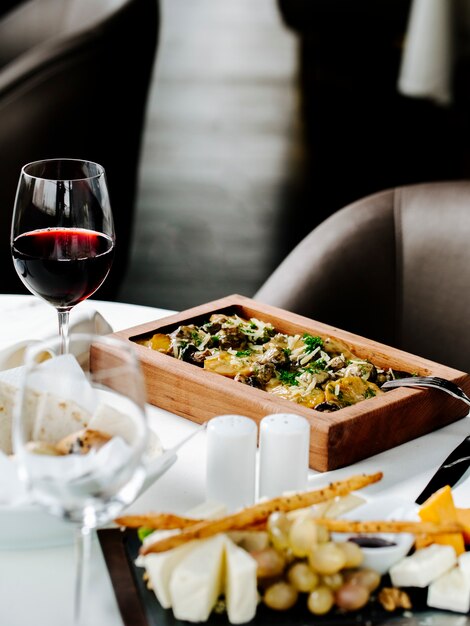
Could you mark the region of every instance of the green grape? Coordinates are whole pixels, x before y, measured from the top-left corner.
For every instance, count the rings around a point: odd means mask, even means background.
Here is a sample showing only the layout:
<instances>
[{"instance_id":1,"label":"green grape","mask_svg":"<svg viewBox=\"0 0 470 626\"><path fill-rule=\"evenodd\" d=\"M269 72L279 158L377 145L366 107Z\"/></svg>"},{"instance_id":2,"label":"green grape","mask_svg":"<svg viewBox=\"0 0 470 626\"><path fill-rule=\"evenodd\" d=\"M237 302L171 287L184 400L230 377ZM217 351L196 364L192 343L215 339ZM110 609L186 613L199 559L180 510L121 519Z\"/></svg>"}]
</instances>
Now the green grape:
<instances>
[{"instance_id":1,"label":"green grape","mask_svg":"<svg viewBox=\"0 0 470 626\"><path fill-rule=\"evenodd\" d=\"M286 563L284 556L272 547L268 547L261 550L250 551L250 555L257 561L257 578L271 578L280 575L284 570Z\"/></svg>"},{"instance_id":2,"label":"green grape","mask_svg":"<svg viewBox=\"0 0 470 626\"><path fill-rule=\"evenodd\" d=\"M273 512L268 519L267 528L271 543L276 549L281 551L289 548L289 530L291 523L287 516L284 512Z\"/></svg>"},{"instance_id":3,"label":"green grape","mask_svg":"<svg viewBox=\"0 0 470 626\"><path fill-rule=\"evenodd\" d=\"M269 608L282 611L283 610L287 610L293 607L297 601L298 597L298 592L290 584L281 581L274 584L267 588L263 597L263 601Z\"/></svg>"},{"instance_id":4,"label":"green grape","mask_svg":"<svg viewBox=\"0 0 470 626\"><path fill-rule=\"evenodd\" d=\"M381 579L381 575L374 570L365 568L352 572L348 572L345 578L345 582L351 583L363 586L371 592L373 592L379 586Z\"/></svg>"},{"instance_id":5,"label":"green grape","mask_svg":"<svg viewBox=\"0 0 470 626\"><path fill-rule=\"evenodd\" d=\"M332 591L336 591L338 589L342 586L344 581L343 576L339 571L337 573L326 575L321 576L321 584L329 587Z\"/></svg>"},{"instance_id":6,"label":"green grape","mask_svg":"<svg viewBox=\"0 0 470 626\"><path fill-rule=\"evenodd\" d=\"M307 600L307 606L310 612L316 615L324 615L330 611L334 604L334 596L332 591L327 586L319 586L310 593Z\"/></svg>"},{"instance_id":7,"label":"green grape","mask_svg":"<svg viewBox=\"0 0 470 626\"><path fill-rule=\"evenodd\" d=\"M298 557L305 557L314 549L317 544L317 527L313 519L309 517L304 517L302 518L298 518L293 521L289 530L289 544L293 554Z\"/></svg>"},{"instance_id":8,"label":"green grape","mask_svg":"<svg viewBox=\"0 0 470 626\"><path fill-rule=\"evenodd\" d=\"M240 530L236 531L229 531L227 534L233 542L246 551L249 552L262 550L266 548L270 545L270 540L267 532L256 530Z\"/></svg>"},{"instance_id":9,"label":"green grape","mask_svg":"<svg viewBox=\"0 0 470 626\"><path fill-rule=\"evenodd\" d=\"M359 567L362 563L364 559L364 555L362 550L359 545L353 542L346 541L336 544L341 548L345 554L346 558L345 568L355 568Z\"/></svg>"},{"instance_id":10,"label":"green grape","mask_svg":"<svg viewBox=\"0 0 470 626\"><path fill-rule=\"evenodd\" d=\"M354 611L363 607L368 602L370 595L369 589L359 584L348 582L341 586L336 592L335 597L335 601L338 607L347 611Z\"/></svg>"},{"instance_id":11,"label":"green grape","mask_svg":"<svg viewBox=\"0 0 470 626\"><path fill-rule=\"evenodd\" d=\"M325 575L334 574L338 572L344 567L346 560L345 554L333 541L318 545L310 554L309 557L309 562L311 567L320 574Z\"/></svg>"},{"instance_id":12,"label":"green grape","mask_svg":"<svg viewBox=\"0 0 470 626\"><path fill-rule=\"evenodd\" d=\"M311 569L307 563L300 561L298 561L289 568L287 575L288 580L293 587L300 592L310 592L319 584L319 575Z\"/></svg>"},{"instance_id":13,"label":"green grape","mask_svg":"<svg viewBox=\"0 0 470 626\"><path fill-rule=\"evenodd\" d=\"M323 526L319 525L317 525L317 542L320 543L325 543L329 541L330 541L330 534L327 528Z\"/></svg>"}]
</instances>

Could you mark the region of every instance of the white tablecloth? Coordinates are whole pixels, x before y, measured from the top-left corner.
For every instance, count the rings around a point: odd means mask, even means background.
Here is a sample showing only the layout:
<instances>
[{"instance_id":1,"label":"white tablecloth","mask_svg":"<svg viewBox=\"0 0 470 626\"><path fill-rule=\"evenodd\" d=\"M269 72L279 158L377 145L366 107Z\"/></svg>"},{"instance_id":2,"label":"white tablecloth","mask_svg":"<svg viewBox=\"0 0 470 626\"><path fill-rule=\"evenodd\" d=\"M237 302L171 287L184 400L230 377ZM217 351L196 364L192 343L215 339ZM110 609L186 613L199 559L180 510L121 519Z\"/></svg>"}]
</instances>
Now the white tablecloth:
<instances>
[{"instance_id":1,"label":"white tablecloth","mask_svg":"<svg viewBox=\"0 0 470 626\"><path fill-rule=\"evenodd\" d=\"M74 569L74 555L72 545L53 549L0 551L0 626L65 626L71 623ZM331 480L357 473L383 471L385 476L381 482L368 488L368 493L398 494L414 500L443 459L469 432L469 419L465 418L443 429L343 469L323 474L312 471L309 480L312 486L325 484ZM132 505L131 510L142 512L156 510L182 513L205 499L205 434L200 434L181 449L177 463L142 496ZM87 626L123 626L114 596L111 584L98 543L94 541L89 575L92 582L88 589ZM163 310L126 304L90 301L78 306L96 309L118 330L156 319L169 313ZM148 408L150 424L159 434L164 446L168 447L198 427L192 422L153 407ZM15 308L21 309L36 300L28 296L0 296L0 321L10 317ZM470 507L470 481L468 472L454 492L458 505ZM19 341L25 338L26 329L17 328L11 341ZM54 320L55 311L44 304Z\"/></svg>"}]
</instances>

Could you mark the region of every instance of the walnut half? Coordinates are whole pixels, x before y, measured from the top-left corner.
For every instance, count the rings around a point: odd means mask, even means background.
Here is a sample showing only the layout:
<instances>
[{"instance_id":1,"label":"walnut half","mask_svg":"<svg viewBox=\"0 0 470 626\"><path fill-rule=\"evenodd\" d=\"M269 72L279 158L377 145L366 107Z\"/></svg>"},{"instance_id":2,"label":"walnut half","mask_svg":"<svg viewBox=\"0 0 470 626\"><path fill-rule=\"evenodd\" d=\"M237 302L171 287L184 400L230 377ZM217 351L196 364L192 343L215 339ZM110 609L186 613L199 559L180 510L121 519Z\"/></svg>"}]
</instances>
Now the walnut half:
<instances>
[{"instance_id":1,"label":"walnut half","mask_svg":"<svg viewBox=\"0 0 470 626\"><path fill-rule=\"evenodd\" d=\"M389 587L384 587L379 594L378 599L384 609L391 612L399 608L407 609L411 609L412 605L409 597L407 593L395 587L387 588Z\"/></svg>"}]
</instances>

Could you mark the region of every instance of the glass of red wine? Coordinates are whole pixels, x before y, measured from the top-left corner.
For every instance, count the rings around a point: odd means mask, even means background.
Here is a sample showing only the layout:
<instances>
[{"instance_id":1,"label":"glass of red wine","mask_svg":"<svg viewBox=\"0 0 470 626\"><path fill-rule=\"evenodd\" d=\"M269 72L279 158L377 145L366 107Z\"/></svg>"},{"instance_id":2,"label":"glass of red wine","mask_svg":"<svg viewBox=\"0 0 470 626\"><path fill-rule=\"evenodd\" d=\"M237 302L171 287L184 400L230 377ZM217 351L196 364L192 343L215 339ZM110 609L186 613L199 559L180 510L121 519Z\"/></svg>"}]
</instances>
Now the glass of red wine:
<instances>
[{"instance_id":1,"label":"glass of red wine","mask_svg":"<svg viewBox=\"0 0 470 626\"><path fill-rule=\"evenodd\" d=\"M14 206L11 236L11 250L15 268L22 281L30 291L55 307L58 314L62 353L68 353L68 338L69 312L75 305L91 296L103 283L111 267L114 254L115 237L113 220L104 168L96 163L84 160L59 158L42 160L26 164L21 171Z\"/></svg>"}]
</instances>

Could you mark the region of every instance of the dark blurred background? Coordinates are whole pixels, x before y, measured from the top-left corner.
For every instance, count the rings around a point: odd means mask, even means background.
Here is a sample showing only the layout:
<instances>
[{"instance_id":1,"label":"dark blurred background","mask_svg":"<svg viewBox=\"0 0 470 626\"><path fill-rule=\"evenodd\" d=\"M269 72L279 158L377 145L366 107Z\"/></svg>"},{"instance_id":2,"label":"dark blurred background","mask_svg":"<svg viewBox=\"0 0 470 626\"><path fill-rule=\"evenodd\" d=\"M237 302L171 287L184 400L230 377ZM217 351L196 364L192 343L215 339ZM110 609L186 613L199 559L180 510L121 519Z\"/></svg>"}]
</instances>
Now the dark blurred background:
<instances>
[{"instance_id":1,"label":"dark blurred background","mask_svg":"<svg viewBox=\"0 0 470 626\"><path fill-rule=\"evenodd\" d=\"M42 154L35 156L79 156L101 161L110 172L110 191L119 225L122 256L109 283L95 296L180 310L234 292L252 296L284 256L303 236L334 211L369 193L401 184L468 177L469 129L468 64L462 63L455 70L455 98L450 106L402 96L397 92L397 82L411 0L238 0L230 2L208 0L135 0L143 11L156 11L154 20L136 16L134 26L110 44L108 67L110 99L102 88L94 91L93 106L87 106L81 137L92 141L88 154L86 139L80 145L81 154ZM140 151L134 199L126 184L126 155ZM155 51L150 72L141 144L136 140L152 45ZM2 148L2 171L15 179L18 163ZM69 151L66 143L46 147L47 121L43 129L44 151ZM90 131L85 124L98 115L107 131L99 135L99 124ZM23 291L18 278L6 281L5 291ZM117 123L106 125L108 112L117 115ZM4 232L1 246L5 253L9 238ZM6 197L5 215L12 211ZM76 72L69 72L67 81L73 81Z\"/></svg>"},{"instance_id":2,"label":"dark blurred background","mask_svg":"<svg viewBox=\"0 0 470 626\"><path fill-rule=\"evenodd\" d=\"M251 296L290 249L316 225L334 211L364 195L395 185L466 176L469 100L463 93L450 108L398 94L397 82L411 0L239 0L230 3L213 0L163 0L162 5L162 28L146 132L132 262L120 296L126 300L180 309L234 292Z\"/></svg>"},{"instance_id":3,"label":"dark blurred background","mask_svg":"<svg viewBox=\"0 0 470 626\"><path fill-rule=\"evenodd\" d=\"M162 0L160 41L149 105L141 168L141 181L131 265L120 295L123 300L180 309L232 293L252 294L282 256L286 247L281 231L286 213L292 210L292 220L302 220L298 182L304 162L297 79L298 38L284 26L275 0L240 0L229 2L214 0Z\"/></svg>"}]
</instances>

